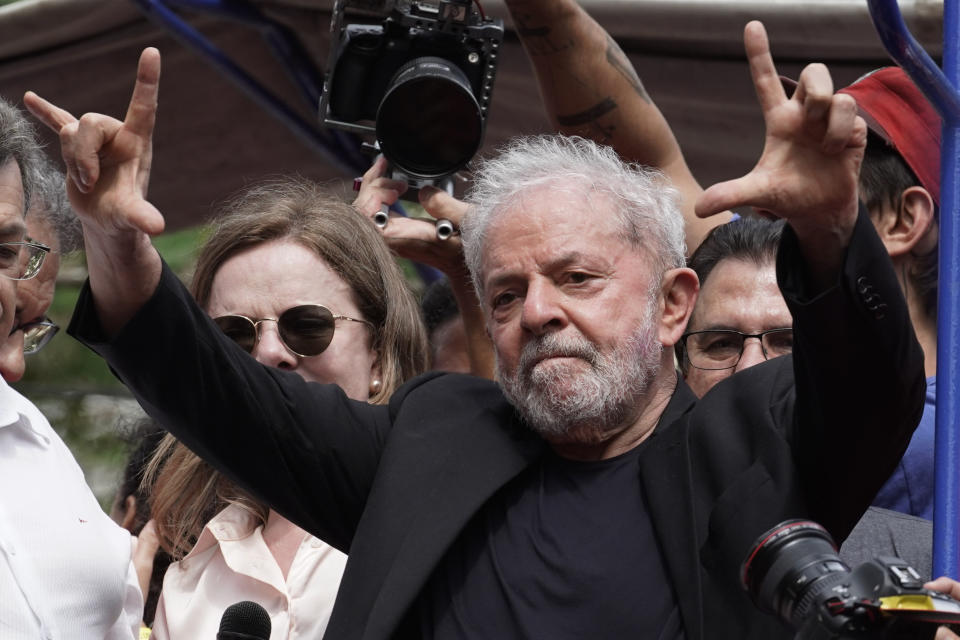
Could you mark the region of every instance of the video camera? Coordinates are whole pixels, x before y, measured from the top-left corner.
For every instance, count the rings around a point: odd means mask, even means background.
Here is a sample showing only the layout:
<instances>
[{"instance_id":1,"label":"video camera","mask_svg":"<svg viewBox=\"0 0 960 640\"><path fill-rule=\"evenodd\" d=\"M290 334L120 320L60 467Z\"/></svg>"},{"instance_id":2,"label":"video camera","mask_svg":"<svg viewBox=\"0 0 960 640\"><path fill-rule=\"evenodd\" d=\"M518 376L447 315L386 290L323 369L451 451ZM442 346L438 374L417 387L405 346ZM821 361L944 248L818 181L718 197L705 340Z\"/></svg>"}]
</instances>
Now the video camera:
<instances>
[{"instance_id":1,"label":"video camera","mask_svg":"<svg viewBox=\"0 0 960 640\"><path fill-rule=\"evenodd\" d=\"M852 570L839 558L836 546L829 533L817 523L804 520L789 520L773 528L758 539L741 568L741 581L759 608L778 616L798 631L796 638L802 640L842 640L853 639L888 640L933 638L938 626L960 623L960 603L943 594L923 589L924 582L914 568L898 558L882 557L863 563Z\"/></svg>"},{"instance_id":2,"label":"video camera","mask_svg":"<svg viewBox=\"0 0 960 640\"><path fill-rule=\"evenodd\" d=\"M325 126L375 137L374 149L384 154L391 167L390 177L408 182L415 188L444 182L471 160L481 147L504 30L502 20L486 18L477 0L337 0L331 21L332 43L320 106L320 119ZM347 5L384 17L379 24L344 23L344 11Z\"/></svg>"}]
</instances>

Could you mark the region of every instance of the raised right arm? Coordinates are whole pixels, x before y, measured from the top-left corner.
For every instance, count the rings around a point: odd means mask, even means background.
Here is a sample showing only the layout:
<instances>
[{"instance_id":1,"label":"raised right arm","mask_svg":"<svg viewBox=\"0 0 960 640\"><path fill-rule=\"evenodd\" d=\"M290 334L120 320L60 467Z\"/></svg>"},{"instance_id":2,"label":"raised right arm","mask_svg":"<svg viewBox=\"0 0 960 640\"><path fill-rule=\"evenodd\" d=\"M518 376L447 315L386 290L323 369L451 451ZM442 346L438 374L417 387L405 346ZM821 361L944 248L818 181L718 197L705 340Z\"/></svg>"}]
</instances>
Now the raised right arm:
<instances>
[{"instance_id":1,"label":"raised right arm","mask_svg":"<svg viewBox=\"0 0 960 640\"><path fill-rule=\"evenodd\" d=\"M348 547L374 477L382 446L390 427L386 408L349 400L337 386L308 384L298 376L260 365L221 332L193 300L174 274L166 270L149 237L163 230L163 217L146 199L152 154L152 133L156 115L160 66L159 52L147 48L141 57L131 103L123 121L100 114L86 114L79 118L29 92L24 103L41 121L59 134L68 174L68 195L84 226L89 280L80 297L69 331L103 356L149 414L205 460L280 513L342 550Z\"/></svg>"},{"instance_id":2,"label":"raised right arm","mask_svg":"<svg viewBox=\"0 0 960 640\"><path fill-rule=\"evenodd\" d=\"M703 190L691 173L675 137L663 115L651 99L628 58L609 34L573 0L506 0L518 34L534 67L543 100L554 127L563 134L581 136L612 147L626 160L657 168L668 176L681 193L689 253L695 250L710 229L729 220L729 213L704 220L694 215L694 204Z\"/></svg>"},{"instance_id":3,"label":"raised right arm","mask_svg":"<svg viewBox=\"0 0 960 640\"><path fill-rule=\"evenodd\" d=\"M160 70L160 53L150 47L141 54L135 85L126 116L123 121L101 114L89 113L78 118L29 91L24 97L25 106L42 122L60 136L62 155L68 172L67 191L72 205L83 225L88 271L91 290L102 327L110 335L117 333L150 297L160 280L161 261L149 238L164 229L163 216L146 199L152 156L152 135L156 117Z\"/></svg>"}]
</instances>

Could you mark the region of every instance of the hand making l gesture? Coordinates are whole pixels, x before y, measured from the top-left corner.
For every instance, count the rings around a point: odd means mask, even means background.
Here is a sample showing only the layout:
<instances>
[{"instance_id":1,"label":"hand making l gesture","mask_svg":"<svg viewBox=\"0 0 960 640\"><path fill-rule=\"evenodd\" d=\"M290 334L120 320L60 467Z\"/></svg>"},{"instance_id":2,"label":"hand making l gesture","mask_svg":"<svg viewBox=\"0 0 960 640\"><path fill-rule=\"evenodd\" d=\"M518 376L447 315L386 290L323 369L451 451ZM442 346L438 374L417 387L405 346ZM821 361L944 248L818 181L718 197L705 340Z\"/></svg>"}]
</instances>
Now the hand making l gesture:
<instances>
[{"instance_id":1,"label":"hand making l gesture","mask_svg":"<svg viewBox=\"0 0 960 640\"><path fill-rule=\"evenodd\" d=\"M152 156L152 135L156 116L160 70L160 54L155 48L148 48L141 54L135 85L126 115L123 121L102 114L86 113L78 119L66 110L58 107L31 92L24 95L24 104L39 120L60 136L62 154L68 173L68 195L86 230L99 232L109 237L121 232L139 231L152 235L161 232L164 226L163 216L146 199Z\"/></svg>"},{"instance_id":2,"label":"hand making l gesture","mask_svg":"<svg viewBox=\"0 0 960 640\"><path fill-rule=\"evenodd\" d=\"M753 80L764 117L766 132L765 145L760 159L751 172L741 178L713 185L702 194L696 205L697 216L705 216L739 206L749 206L786 219L796 232L806 257L815 256L818 263L809 266L823 274L836 267L852 231L858 211L857 181L866 143L867 128L851 95L834 94L830 73L823 64L810 64L802 71L794 96L787 96L771 56L766 32L762 24L754 20L745 27L744 41Z\"/></svg>"},{"instance_id":3,"label":"hand making l gesture","mask_svg":"<svg viewBox=\"0 0 960 640\"><path fill-rule=\"evenodd\" d=\"M90 284L102 328L109 336L119 330L151 295L159 281L161 269L160 259L148 237L164 230L164 218L146 198L152 159L152 136L156 117L160 70L160 54L155 48L147 48L141 55L131 100L123 122L102 114L88 113L76 118L69 112L28 91L23 103L44 124L59 134L62 154L68 172L67 189L69 198L83 225Z\"/></svg>"}]
</instances>

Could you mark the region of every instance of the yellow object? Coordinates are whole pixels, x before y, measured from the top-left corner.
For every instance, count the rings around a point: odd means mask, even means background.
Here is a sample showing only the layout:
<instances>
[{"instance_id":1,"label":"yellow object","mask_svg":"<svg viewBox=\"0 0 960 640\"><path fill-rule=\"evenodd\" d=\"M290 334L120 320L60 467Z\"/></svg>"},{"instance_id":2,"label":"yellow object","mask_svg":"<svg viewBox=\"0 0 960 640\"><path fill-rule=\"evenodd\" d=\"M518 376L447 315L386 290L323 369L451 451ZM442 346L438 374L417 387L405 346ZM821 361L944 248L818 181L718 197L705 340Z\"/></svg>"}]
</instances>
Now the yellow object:
<instances>
[{"instance_id":1,"label":"yellow object","mask_svg":"<svg viewBox=\"0 0 960 640\"><path fill-rule=\"evenodd\" d=\"M890 596L880 598L881 608L883 610L897 609L902 610L936 610L933 601L929 596L921 594L909 594L911 595Z\"/></svg>"}]
</instances>

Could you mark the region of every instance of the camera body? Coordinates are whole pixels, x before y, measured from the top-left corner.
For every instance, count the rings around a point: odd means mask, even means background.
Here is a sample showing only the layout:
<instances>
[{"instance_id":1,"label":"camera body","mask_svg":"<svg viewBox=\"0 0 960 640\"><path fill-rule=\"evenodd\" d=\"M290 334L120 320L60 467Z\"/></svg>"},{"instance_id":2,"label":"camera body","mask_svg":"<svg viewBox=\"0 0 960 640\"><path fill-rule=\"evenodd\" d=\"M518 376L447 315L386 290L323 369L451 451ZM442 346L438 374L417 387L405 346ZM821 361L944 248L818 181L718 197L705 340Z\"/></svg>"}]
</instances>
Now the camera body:
<instances>
[{"instance_id":1,"label":"camera body","mask_svg":"<svg viewBox=\"0 0 960 640\"><path fill-rule=\"evenodd\" d=\"M397 177L434 180L449 176L467 164L478 151L482 143L504 31L502 21L484 18L471 0L400 0L380 6L390 12L379 24L344 23L345 2L336 2L332 22L332 46L319 113L324 126L375 136L377 149L385 155Z\"/></svg>"},{"instance_id":2,"label":"camera body","mask_svg":"<svg viewBox=\"0 0 960 640\"><path fill-rule=\"evenodd\" d=\"M840 640L857 639L888 640L933 638L939 625L960 623L960 603L943 594L924 589L922 577L907 563L894 557L879 557L850 569L838 556L836 546L828 532L814 521L790 520L775 527L759 538L742 566L741 582L761 609L777 615L798 631L796 637L801 640Z\"/></svg>"}]
</instances>

